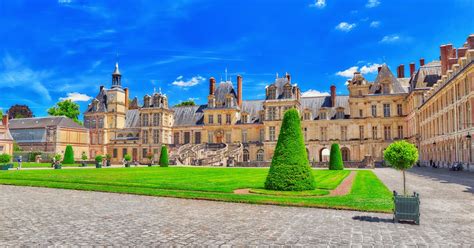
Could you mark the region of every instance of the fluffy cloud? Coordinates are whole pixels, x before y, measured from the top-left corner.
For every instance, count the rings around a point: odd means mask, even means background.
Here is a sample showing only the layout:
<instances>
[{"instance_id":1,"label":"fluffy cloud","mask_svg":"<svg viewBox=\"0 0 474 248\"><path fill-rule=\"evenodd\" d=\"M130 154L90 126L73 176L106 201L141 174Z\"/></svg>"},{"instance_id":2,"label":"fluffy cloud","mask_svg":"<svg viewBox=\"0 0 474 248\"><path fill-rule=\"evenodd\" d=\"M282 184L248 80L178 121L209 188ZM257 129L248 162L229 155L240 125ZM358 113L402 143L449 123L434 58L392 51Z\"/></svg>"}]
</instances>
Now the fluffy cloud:
<instances>
[{"instance_id":1,"label":"fluffy cloud","mask_svg":"<svg viewBox=\"0 0 474 248\"><path fill-rule=\"evenodd\" d=\"M369 63L365 65L364 65L361 67L357 66L353 66L343 71L340 71L336 73L336 75L347 78L352 78L354 73L354 72L359 71L362 73L360 74L369 74L374 73L378 71L378 67L382 66L381 64L373 63Z\"/></svg>"},{"instance_id":2,"label":"fluffy cloud","mask_svg":"<svg viewBox=\"0 0 474 248\"><path fill-rule=\"evenodd\" d=\"M314 7L322 9L323 8L326 6L326 1L324 0L314 0L316 1L312 4L310 4L310 7Z\"/></svg>"},{"instance_id":3,"label":"fluffy cloud","mask_svg":"<svg viewBox=\"0 0 474 248\"><path fill-rule=\"evenodd\" d=\"M352 29L356 27L356 24L354 23L351 24L346 22L342 22L340 23L334 28L341 31L348 32L352 30Z\"/></svg>"},{"instance_id":4,"label":"fluffy cloud","mask_svg":"<svg viewBox=\"0 0 474 248\"><path fill-rule=\"evenodd\" d=\"M74 102L84 101L88 101L92 99L93 98L85 94L82 94L77 92L67 93L67 97L63 97L59 98L60 101L69 100L70 100Z\"/></svg>"},{"instance_id":5,"label":"fluffy cloud","mask_svg":"<svg viewBox=\"0 0 474 248\"><path fill-rule=\"evenodd\" d=\"M365 6L368 8L373 8L378 6L379 4L380 6L380 1L378 0L368 0L368 1Z\"/></svg>"},{"instance_id":6,"label":"fluffy cloud","mask_svg":"<svg viewBox=\"0 0 474 248\"><path fill-rule=\"evenodd\" d=\"M388 35L384 36L380 42L383 43L394 43L400 41L400 36L395 34L391 35Z\"/></svg>"},{"instance_id":7,"label":"fluffy cloud","mask_svg":"<svg viewBox=\"0 0 474 248\"><path fill-rule=\"evenodd\" d=\"M380 25L380 21L373 21L370 23L370 27L375 28L379 27Z\"/></svg>"},{"instance_id":8,"label":"fluffy cloud","mask_svg":"<svg viewBox=\"0 0 474 248\"><path fill-rule=\"evenodd\" d=\"M183 76L178 76L174 82L171 84L179 87L191 87L196 85L204 81L205 79L205 78L198 75L199 76L195 76L190 79L186 81L183 80Z\"/></svg>"},{"instance_id":9,"label":"fluffy cloud","mask_svg":"<svg viewBox=\"0 0 474 248\"><path fill-rule=\"evenodd\" d=\"M331 95L327 92L321 92L317 90L309 89L309 90L302 93L302 97L310 97L323 96L327 96Z\"/></svg>"},{"instance_id":10,"label":"fluffy cloud","mask_svg":"<svg viewBox=\"0 0 474 248\"><path fill-rule=\"evenodd\" d=\"M47 71L37 71L30 68L24 65L19 61L7 54L3 59L3 67L0 67L0 88L4 87L7 88L17 88L21 92L28 88L38 94L38 98L43 98L49 101L51 98L50 94L48 90L43 83L44 80L50 77L51 73Z\"/></svg>"}]
</instances>

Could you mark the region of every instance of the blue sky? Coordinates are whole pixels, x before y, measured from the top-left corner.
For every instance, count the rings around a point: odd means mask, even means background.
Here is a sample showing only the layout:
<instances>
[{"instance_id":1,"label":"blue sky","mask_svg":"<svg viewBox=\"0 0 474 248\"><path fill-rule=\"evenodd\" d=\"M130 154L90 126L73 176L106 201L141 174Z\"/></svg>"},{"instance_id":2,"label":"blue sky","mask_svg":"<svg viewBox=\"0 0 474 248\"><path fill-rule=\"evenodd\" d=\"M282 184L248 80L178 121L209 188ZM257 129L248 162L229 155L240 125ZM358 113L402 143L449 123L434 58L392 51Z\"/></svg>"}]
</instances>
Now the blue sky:
<instances>
[{"instance_id":1,"label":"blue sky","mask_svg":"<svg viewBox=\"0 0 474 248\"><path fill-rule=\"evenodd\" d=\"M444 1L440 0L356 0L352 1L320 0L265 0L213 1L201 0L119 1L51 0L12 1L0 0L0 107L4 110L17 103L29 105L36 116L46 115L46 110L60 99L71 98L79 103L83 112L89 99L97 94L100 85L110 86L114 64L118 60L123 78L123 85L130 88L131 97L144 95L160 89L169 96L170 105L192 98L199 103L206 103L209 77L225 78L225 68L234 83L237 73L243 76L244 99L258 99L263 97L265 86L273 81L276 73L284 75L287 71L306 94L317 94L327 92L331 84L336 84L339 95L347 93L345 82L355 69L361 70L370 81L374 78L377 64L387 63L395 73L397 65L417 62L421 56L428 62L439 58L439 45L447 43L461 46L469 34L474 33L473 0Z\"/></svg>"}]
</instances>

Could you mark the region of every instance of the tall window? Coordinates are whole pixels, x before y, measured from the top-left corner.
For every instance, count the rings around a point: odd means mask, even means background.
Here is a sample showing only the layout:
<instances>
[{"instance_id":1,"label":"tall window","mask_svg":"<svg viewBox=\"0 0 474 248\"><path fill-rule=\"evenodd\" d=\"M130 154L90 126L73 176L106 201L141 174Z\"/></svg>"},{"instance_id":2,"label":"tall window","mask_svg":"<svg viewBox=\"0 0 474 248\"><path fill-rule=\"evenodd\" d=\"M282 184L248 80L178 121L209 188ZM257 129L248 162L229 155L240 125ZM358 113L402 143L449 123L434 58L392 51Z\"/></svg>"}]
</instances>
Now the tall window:
<instances>
[{"instance_id":1,"label":"tall window","mask_svg":"<svg viewBox=\"0 0 474 248\"><path fill-rule=\"evenodd\" d=\"M244 149L243 152L243 161L246 162L250 161L249 152L247 149Z\"/></svg>"},{"instance_id":2,"label":"tall window","mask_svg":"<svg viewBox=\"0 0 474 248\"><path fill-rule=\"evenodd\" d=\"M242 131L242 141L243 143L247 143L247 131L248 130L244 129Z\"/></svg>"},{"instance_id":3,"label":"tall window","mask_svg":"<svg viewBox=\"0 0 474 248\"><path fill-rule=\"evenodd\" d=\"M371 112L373 117L376 117L377 115L377 105L372 105L371 108Z\"/></svg>"},{"instance_id":4,"label":"tall window","mask_svg":"<svg viewBox=\"0 0 474 248\"><path fill-rule=\"evenodd\" d=\"M327 139L327 127L322 127L320 128L321 136L321 140L326 141Z\"/></svg>"},{"instance_id":5,"label":"tall window","mask_svg":"<svg viewBox=\"0 0 474 248\"><path fill-rule=\"evenodd\" d=\"M269 107L268 112L268 119L271 120L275 120L276 118L276 114L277 110L276 107Z\"/></svg>"},{"instance_id":6,"label":"tall window","mask_svg":"<svg viewBox=\"0 0 474 248\"><path fill-rule=\"evenodd\" d=\"M397 104L397 114L398 116L402 116L403 115L402 104Z\"/></svg>"},{"instance_id":7,"label":"tall window","mask_svg":"<svg viewBox=\"0 0 474 248\"><path fill-rule=\"evenodd\" d=\"M359 109L359 117L361 117L362 119L363 115L363 110L361 109Z\"/></svg>"},{"instance_id":8,"label":"tall window","mask_svg":"<svg viewBox=\"0 0 474 248\"><path fill-rule=\"evenodd\" d=\"M146 149L145 147L142 151L142 158L146 158L148 153L147 147Z\"/></svg>"},{"instance_id":9,"label":"tall window","mask_svg":"<svg viewBox=\"0 0 474 248\"><path fill-rule=\"evenodd\" d=\"M256 160L259 161L264 161L264 150L261 149L257 151Z\"/></svg>"},{"instance_id":10,"label":"tall window","mask_svg":"<svg viewBox=\"0 0 474 248\"><path fill-rule=\"evenodd\" d=\"M126 155L128 153L127 148L123 148L122 151L122 157Z\"/></svg>"},{"instance_id":11,"label":"tall window","mask_svg":"<svg viewBox=\"0 0 474 248\"><path fill-rule=\"evenodd\" d=\"M384 113L384 117L390 117L390 104L383 104Z\"/></svg>"},{"instance_id":12,"label":"tall window","mask_svg":"<svg viewBox=\"0 0 474 248\"><path fill-rule=\"evenodd\" d=\"M218 124L222 124L222 117L219 113L217 116L217 122Z\"/></svg>"},{"instance_id":13,"label":"tall window","mask_svg":"<svg viewBox=\"0 0 474 248\"><path fill-rule=\"evenodd\" d=\"M143 144L148 144L148 132L147 130L143 130L142 139Z\"/></svg>"},{"instance_id":14,"label":"tall window","mask_svg":"<svg viewBox=\"0 0 474 248\"><path fill-rule=\"evenodd\" d=\"M270 126L269 129L269 137L270 141L275 141L275 128L274 126Z\"/></svg>"},{"instance_id":15,"label":"tall window","mask_svg":"<svg viewBox=\"0 0 474 248\"><path fill-rule=\"evenodd\" d=\"M264 142L265 138L265 130L264 129L260 129L259 140L260 142Z\"/></svg>"},{"instance_id":16,"label":"tall window","mask_svg":"<svg viewBox=\"0 0 474 248\"><path fill-rule=\"evenodd\" d=\"M327 115L326 112L321 112L320 115L320 119L322 120L326 120L327 119Z\"/></svg>"},{"instance_id":17,"label":"tall window","mask_svg":"<svg viewBox=\"0 0 474 248\"><path fill-rule=\"evenodd\" d=\"M147 127L145 126L149 126L149 118L148 114L143 114L142 117L142 126Z\"/></svg>"},{"instance_id":18,"label":"tall window","mask_svg":"<svg viewBox=\"0 0 474 248\"><path fill-rule=\"evenodd\" d=\"M276 99L276 91L275 87L269 87L268 92L268 99Z\"/></svg>"},{"instance_id":19,"label":"tall window","mask_svg":"<svg viewBox=\"0 0 474 248\"><path fill-rule=\"evenodd\" d=\"M98 126L99 128L103 128L104 126L104 119L103 118L99 118L98 121Z\"/></svg>"},{"instance_id":20,"label":"tall window","mask_svg":"<svg viewBox=\"0 0 474 248\"><path fill-rule=\"evenodd\" d=\"M304 140L307 141L307 127L305 127L304 130Z\"/></svg>"},{"instance_id":21,"label":"tall window","mask_svg":"<svg viewBox=\"0 0 474 248\"><path fill-rule=\"evenodd\" d=\"M342 110L337 110L336 117L338 119L344 119L344 111Z\"/></svg>"},{"instance_id":22,"label":"tall window","mask_svg":"<svg viewBox=\"0 0 474 248\"><path fill-rule=\"evenodd\" d=\"M180 136L179 132L175 132L174 135L174 144L176 145L180 144L180 138L179 140Z\"/></svg>"},{"instance_id":23,"label":"tall window","mask_svg":"<svg viewBox=\"0 0 474 248\"><path fill-rule=\"evenodd\" d=\"M305 112L304 115L304 120L310 120L310 112Z\"/></svg>"},{"instance_id":24,"label":"tall window","mask_svg":"<svg viewBox=\"0 0 474 248\"><path fill-rule=\"evenodd\" d=\"M159 130L153 130L153 142L154 144L158 144L159 142Z\"/></svg>"},{"instance_id":25,"label":"tall window","mask_svg":"<svg viewBox=\"0 0 474 248\"><path fill-rule=\"evenodd\" d=\"M285 85L284 92L284 98L291 98L291 86L287 85L286 87Z\"/></svg>"},{"instance_id":26,"label":"tall window","mask_svg":"<svg viewBox=\"0 0 474 248\"><path fill-rule=\"evenodd\" d=\"M114 148L113 151L113 158L117 158L118 156L118 152L117 148Z\"/></svg>"},{"instance_id":27,"label":"tall window","mask_svg":"<svg viewBox=\"0 0 474 248\"><path fill-rule=\"evenodd\" d=\"M214 136L213 132L209 131L208 134L208 143L213 143L213 136Z\"/></svg>"},{"instance_id":28,"label":"tall window","mask_svg":"<svg viewBox=\"0 0 474 248\"><path fill-rule=\"evenodd\" d=\"M200 144L201 142L201 132L195 132L194 136L195 138L195 144Z\"/></svg>"},{"instance_id":29,"label":"tall window","mask_svg":"<svg viewBox=\"0 0 474 248\"><path fill-rule=\"evenodd\" d=\"M359 135L360 133L359 137L360 135L360 140L363 140L364 138L364 126L360 125L362 126L359 126Z\"/></svg>"},{"instance_id":30,"label":"tall window","mask_svg":"<svg viewBox=\"0 0 474 248\"><path fill-rule=\"evenodd\" d=\"M346 139L347 141L347 126L341 126L341 140L345 141Z\"/></svg>"},{"instance_id":31,"label":"tall window","mask_svg":"<svg viewBox=\"0 0 474 248\"><path fill-rule=\"evenodd\" d=\"M248 115L246 114L242 114L242 123L248 123Z\"/></svg>"},{"instance_id":32,"label":"tall window","mask_svg":"<svg viewBox=\"0 0 474 248\"><path fill-rule=\"evenodd\" d=\"M384 138L385 140L389 140L393 139L391 137L391 127L389 126L384 126Z\"/></svg>"},{"instance_id":33,"label":"tall window","mask_svg":"<svg viewBox=\"0 0 474 248\"><path fill-rule=\"evenodd\" d=\"M189 144L190 142L190 132L184 132L184 144Z\"/></svg>"},{"instance_id":34,"label":"tall window","mask_svg":"<svg viewBox=\"0 0 474 248\"><path fill-rule=\"evenodd\" d=\"M159 115L158 113L154 113L153 116L153 125L155 126L159 126Z\"/></svg>"},{"instance_id":35,"label":"tall window","mask_svg":"<svg viewBox=\"0 0 474 248\"><path fill-rule=\"evenodd\" d=\"M398 126L397 130L398 138L399 139L403 139L403 126L399 125L401 126Z\"/></svg>"},{"instance_id":36,"label":"tall window","mask_svg":"<svg viewBox=\"0 0 474 248\"><path fill-rule=\"evenodd\" d=\"M230 114L226 114L226 124L231 124L231 115Z\"/></svg>"},{"instance_id":37,"label":"tall window","mask_svg":"<svg viewBox=\"0 0 474 248\"><path fill-rule=\"evenodd\" d=\"M373 139L377 139L378 137L378 130L377 126L372 126L372 137Z\"/></svg>"},{"instance_id":38,"label":"tall window","mask_svg":"<svg viewBox=\"0 0 474 248\"><path fill-rule=\"evenodd\" d=\"M209 124L213 124L214 122L214 118L213 117L215 116L211 115L208 115L208 122Z\"/></svg>"}]
</instances>

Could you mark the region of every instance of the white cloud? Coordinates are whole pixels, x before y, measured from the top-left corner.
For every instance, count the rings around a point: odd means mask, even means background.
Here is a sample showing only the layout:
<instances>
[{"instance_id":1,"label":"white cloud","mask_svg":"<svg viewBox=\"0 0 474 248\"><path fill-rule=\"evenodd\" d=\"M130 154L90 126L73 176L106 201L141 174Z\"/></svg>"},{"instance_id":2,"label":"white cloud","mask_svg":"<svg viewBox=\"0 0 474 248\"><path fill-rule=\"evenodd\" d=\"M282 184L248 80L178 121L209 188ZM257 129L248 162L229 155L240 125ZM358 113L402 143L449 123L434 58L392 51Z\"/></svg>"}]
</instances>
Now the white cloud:
<instances>
[{"instance_id":1,"label":"white cloud","mask_svg":"<svg viewBox=\"0 0 474 248\"><path fill-rule=\"evenodd\" d=\"M322 9L323 8L326 6L326 1L324 0L314 0L316 1L312 4L310 4L310 7L314 7Z\"/></svg>"},{"instance_id":2,"label":"white cloud","mask_svg":"<svg viewBox=\"0 0 474 248\"><path fill-rule=\"evenodd\" d=\"M58 3L61 4L69 4L73 1L71 0L58 0Z\"/></svg>"},{"instance_id":3,"label":"white cloud","mask_svg":"<svg viewBox=\"0 0 474 248\"><path fill-rule=\"evenodd\" d=\"M379 21L373 21L370 23L370 27L375 28L379 27L381 22Z\"/></svg>"},{"instance_id":4,"label":"white cloud","mask_svg":"<svg viewBox=\"0 0 474 248\"><path fill-rule=\"evenodd\" d=\"M309 90L302 93L302 97L310 97L323 96L327 96L331 95L327 92L321 92L317 90L309 89Z\"/></svg>"},{"instance_id":5,"label":"white cloud","mask_svg":"<svg viewBox=\"0 0 474 248\"><path fill-rule=\"evenodd\" d=\"M368 1L365 6L368 8L373 8L378 6L379 4L380 6L380 1L378 0L368 0Z\"/></svg>"},{"instance_id":6,"label":"white cloud","mask_svg":"<svg viewBox=\"0 0 474 248\"><path fill-rule=\"evenodd\" d=\"M378 71L378 67L382 66L381 64L373 63L367 63L367 64L362 66L362 67L357 66L353 66L343 71L340 71L336 73L336 75L347 78L352 78L354 73L354 72L359 71L362 73L360 74L370 74L374 73Z\"/></svg>"},{"instance_id":7,"label":"white cloud","mask_svg":"<svg viewBox=\"0 0 474 248\"><path fill-rule=\"evenodd\" d=\"M0 88L4 87L7 88L17 88L21 91L29 89L37 93L39 98L44 98L49 101L51 97L49 92L42 82L49 77L50 77L51 73L47 71L36 71L24 65L18 60L15 59L8 54L2 59L3 67L0 67Z\"/></svg>"},{"instance_id":8,"label":"white cloud","mask_svg":"<svg viewBox=\"0 0 474 248\"><path fill-rule=\"evenodd\" d=\"M190 79L186 81L183 80L183 76L178 76L177 79L171 84L180 87L191 87L196 85L204 81L205 79L205 78L198 75L199 76L195 76Z\"/></svg>"},{"instance_id":9,"label":"white cloud","mask_svg":"<svg viewBox=\"0 0 474 248\"><path fill-rule=\"evenodd\" d=\"M352 67L351 67L343 71L340 71L335 74L342 77L351 78L352 78L354 73L354 72L358 71L359 66L354 66Z\"/></svg>"},{"instance_id":10,"label":"white cloud","mask_svg":"<svg viewBox=\"0 0 474 248\"><path fill-rule=\"evenodd\" d=\"M354 23L351 24L346 22L342 22L340 23L335 27L336 29L341 31L348 32L352 30L352 29L356 27L356 24Z\"/></svg>"},{"instance_id":11,"label":"white cloud","mask_svg":"<svg viewBox=\"0 0 474 248\"><path fill-rule=\"evenodd\" d=\"M392 35L388 35L384 36L380 42L383 43L394 43L400 41L400 39L401 39L399 35L394 34Z\"/></svg>"},{"instance_id":12,"label":"white cloud","mask_svg":"<svg viewBox=\"0 0 474 248\"><path fill-rule=\"evenodd\" d=\"M92 99L93 98L85 94L82 94L77 92L67 93L67 97L63 97L59 98L60 101L69 100L74 101L72 102L84 101L88 101Z\"/></svg>"}]
</instances>

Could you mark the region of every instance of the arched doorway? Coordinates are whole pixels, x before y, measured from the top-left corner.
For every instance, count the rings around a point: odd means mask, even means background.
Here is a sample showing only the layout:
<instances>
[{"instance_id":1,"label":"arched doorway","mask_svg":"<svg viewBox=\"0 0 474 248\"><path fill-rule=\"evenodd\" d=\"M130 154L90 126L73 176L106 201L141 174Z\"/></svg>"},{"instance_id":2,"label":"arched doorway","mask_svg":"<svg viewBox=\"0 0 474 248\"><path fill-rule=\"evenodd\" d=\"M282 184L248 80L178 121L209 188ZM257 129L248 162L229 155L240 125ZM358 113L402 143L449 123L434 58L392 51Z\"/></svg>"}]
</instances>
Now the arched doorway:
<instances>
[{"instance_id":1,"label":"arched doorway","mask_svg":"<svg viewBox=\"0 0 474 248\"><path fill-rule=\"evenodd\" d=\"M345 161L350 161L350 151L347 147L343 147L342 149L341 147L342 160Z\"/></svg>"},{"instance_id":2,"label":"arched doorway","mask_svg":"<svg viewBox=\"0 0 474 248\"><path fill-rule=\"evenodd\" d=\"M261 149L257 151L256 158L257 161L264 161L264 150Z\"/></svg>"},{"instance_id":3,"label":"arched doorway","mask_svg":"<svg viewBox=\"0 0 474 248\"><path fill-rule=\"evenodd\" d=\"M250 158L249 155L249 151L246 149L244 149L243 152L243 162L249 162Z\"/></svg>"},{"instance_id":4,"label":"arched doorway","mask_svg":"<svg viewBox=\"0 0 474 248\"><path fill-rule=\"evenodd\" d=\"M320 151L319 156L320 160L318 161L323 162L327 162L329 161L330 151L328 148L322 148Z\"/></svg>"}]
</instances>

